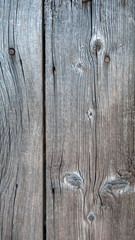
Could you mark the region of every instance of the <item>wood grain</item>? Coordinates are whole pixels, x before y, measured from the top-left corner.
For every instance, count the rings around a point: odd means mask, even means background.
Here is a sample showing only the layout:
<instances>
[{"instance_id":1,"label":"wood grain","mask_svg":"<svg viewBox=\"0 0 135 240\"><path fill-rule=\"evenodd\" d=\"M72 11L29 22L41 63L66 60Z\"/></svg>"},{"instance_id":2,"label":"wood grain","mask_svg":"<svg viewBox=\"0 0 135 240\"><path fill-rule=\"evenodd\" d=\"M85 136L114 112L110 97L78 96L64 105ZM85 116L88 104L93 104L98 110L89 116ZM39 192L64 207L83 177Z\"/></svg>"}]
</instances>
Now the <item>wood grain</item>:
<instances>
[{"instance_id":1,"label":"wood grain","mask_svg":"<svg viewBox=\"0 0 135 240\"><path fill-rule=\"evenodd\" d=\"M95 240L99 239L104 240L133 240L135 237L135 194L134 190L135 178L135 134L134 130L135 118L135 72L134 68L135 56L135 2L132 0L128 1L116 0L112 1L106 0L93 0L92 2L82 3L82 0L74 1L47 0L45 3L45 26L46 76L45 80L46 84L46 164L47 198L46 202L47 216L47 240Z\"/></svg>"},{"instance_id":2,"label":"wood grain","mask_svg":"<svg viewBox=\"0 0 135 240\"><path fill-rule=\"evenodd\" d=\"M43 143L42 138L42 55L42 1L38 0L29 1L7 0L0 0L0 166L1 164L0 173L0 240L42 240L42 182L42 147Z\"/></svg>"}]
</instances>

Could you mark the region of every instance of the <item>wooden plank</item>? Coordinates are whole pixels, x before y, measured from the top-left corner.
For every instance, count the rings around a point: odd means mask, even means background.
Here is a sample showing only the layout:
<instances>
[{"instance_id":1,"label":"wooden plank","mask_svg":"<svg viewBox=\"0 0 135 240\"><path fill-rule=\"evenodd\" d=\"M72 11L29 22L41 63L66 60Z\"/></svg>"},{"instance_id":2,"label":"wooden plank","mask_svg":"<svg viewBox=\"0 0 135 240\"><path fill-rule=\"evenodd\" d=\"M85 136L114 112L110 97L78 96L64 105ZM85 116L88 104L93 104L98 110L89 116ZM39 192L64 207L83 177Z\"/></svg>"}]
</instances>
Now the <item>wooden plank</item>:
<instances>
[{"instance_id":1,"label":"wooden plank","mask_svg":"<svg viewBox=\"0 0 135 240\"><path fill-rule=\"evenodd\" d=\"M91 229L91 233L95 239L117 239L130 240L135 238L135 217L134 213L135 209L134 174L133 175L135 150L134 149L135 145L134 138L135 134L134 130L135 102L135 74L134 67L135 53L134 48L135 44L135 40L134 36L135 32L135 18L134 14L135 6L135 1L122 1L94 1L93 4L92 18L93 20L92 33L91 48L93 48L93 42L94 38L99 39L99 46L101 43L101 49L96 56L92 53L95 71L95 76L97 111L97 150L96 173L96 178L94 190L95 194L98 193L97 203L93 206L96 217L96 220ZM103 206L99 208L99 197ZM107 60L106 56L109 56L110 60Z\"/></svg>"},{"instance_id":2,"label":"wooden plank","mask_svg":"<svg viewBox=\"0 0 135 240\"><path fill-rule=\"evenodd\" d=\"M132 0L128 1L116 0L112 1L106 0L95 0L84 3L80 0L76 1L70 1L48 0L45 4L45 17L46 77L46 170L47 192L46 208L47 210L47 240L72 240L84 240L89 239L114 240L118 239L125 240L133 240L135 237L135 203L134 199L135 195L134 189L135 175L134 128L135 99L134 96L135 85L134 81L135 77L134 65L135 57L135 40L134 36L135 32L135 2Z\"/></svg>"},{"instance_id":3,"label":"wooden plank","mask_svg":"<svg viewBox=\"0 0 135 240\"><path fill-rule=\"evenodd\" d=\"M31 239L42 240L42 141L42 66L42 0L24 1L16 1L0 0L0 162L1 166L0 175L0 188L1 192L0 199L0 240L8 239L21 240Z\"/></svg>"}]
</instances>

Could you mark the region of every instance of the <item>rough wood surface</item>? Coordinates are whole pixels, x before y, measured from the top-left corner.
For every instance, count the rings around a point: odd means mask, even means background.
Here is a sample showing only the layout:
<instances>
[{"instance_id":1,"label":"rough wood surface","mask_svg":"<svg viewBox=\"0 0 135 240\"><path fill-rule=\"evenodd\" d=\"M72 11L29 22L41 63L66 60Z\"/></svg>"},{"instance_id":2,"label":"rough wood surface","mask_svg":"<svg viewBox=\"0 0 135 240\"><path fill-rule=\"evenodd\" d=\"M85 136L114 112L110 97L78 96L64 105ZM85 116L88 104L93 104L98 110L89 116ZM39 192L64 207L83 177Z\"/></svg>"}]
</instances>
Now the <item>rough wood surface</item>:
<instances>
[{"instance_id":1,"label":"rough wood surface","mask_svg":"<svg viewBox=\"0 0 135 240\"><path fill-rule=\"evenodd\" d=\"M42 240L42 141L42 55L42 0L36 1L0 0L0 240Z\"/></svg>"},{"instance_id":2,"label":"rough wood surface","mask_svg":"<svg viewBox=\"0 0 135 240\"><path fill-rule=\"evenodd\" d=\"M135 0L128 1L118 0L95 0L82 3L82 0L53 0L55 1L47 0L45 3L45 22L46 72L46 164L47 198L46 208L47 210L47 240L106 240L133 240L135 237L135 178L135 134L134 130L135 122L135 72L134 68L135 56Z\"/></svg>"}]
</instances>

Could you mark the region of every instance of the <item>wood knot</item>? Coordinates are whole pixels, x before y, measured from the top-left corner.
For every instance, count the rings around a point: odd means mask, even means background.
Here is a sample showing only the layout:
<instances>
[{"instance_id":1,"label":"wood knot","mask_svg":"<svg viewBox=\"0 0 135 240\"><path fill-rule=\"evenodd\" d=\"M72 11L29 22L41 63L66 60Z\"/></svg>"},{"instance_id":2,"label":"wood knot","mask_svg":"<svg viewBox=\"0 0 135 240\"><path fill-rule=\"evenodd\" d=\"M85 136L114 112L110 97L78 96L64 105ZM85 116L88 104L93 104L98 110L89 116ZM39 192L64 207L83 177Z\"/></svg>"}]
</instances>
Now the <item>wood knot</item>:
<instances>
[{"instance_id":1,"label":"wood knot","mask_svg":"<svg viewBox=\"0 0 135 240\"><path fill-rule=\"evenodd\" d=\"M83 184L83 180L79 173L67 173L64 178L64 180L66 184L71 185L78 188L81 188Z\"/></svg>"},{"instance_id":2,"label":"wood knot","mask_svg":"<svg viewBox=\"0 0 135 240\"><path fill-rule=\"evenodd\" d=\"M96 39L96 40L93 45L93 48L94 52L99 52L100 51L102 46L102 42L101 39Z\"/></svg>"},{"instance_id":3,"label":"wood knot","mask_svg":"<svg viewBox=\"0 0 135 240\"><path fill-rule=\"evenodd\" d=\"M104 46L104 42L103 37L100 36L102 35L94 35L91 40L90 45L91 52L96 55L102 50L103 50Z\"/></svg>"},{"instance_id":4,"label":"wood knot","mask_svg":"<svg viewBox=\"0 0 135 240\"><path fill-rule=\"evenodd\" d=\"M93 222L95 219L95 214L92 212L91 211L88 215L88 217L87 217L90 222Z\"/></svg>"},{"instance_id":5,"label":"wood knot","mask_svg":"<svg viewBox=\"0 0 135 240\"><path fill-rule=\"evenodd\" d=\"M123 193L128 191L129 190L129 186L130 184L128 180L120 177L121 178L117 177L116 178L112 178L108 179L103 185L102 184L99 190L99 193L101 202L101 206L107 205L111 205L115 203L117 202L115 201L119 198L120 194L124 194Z\"/></svg>"}]
</instances>

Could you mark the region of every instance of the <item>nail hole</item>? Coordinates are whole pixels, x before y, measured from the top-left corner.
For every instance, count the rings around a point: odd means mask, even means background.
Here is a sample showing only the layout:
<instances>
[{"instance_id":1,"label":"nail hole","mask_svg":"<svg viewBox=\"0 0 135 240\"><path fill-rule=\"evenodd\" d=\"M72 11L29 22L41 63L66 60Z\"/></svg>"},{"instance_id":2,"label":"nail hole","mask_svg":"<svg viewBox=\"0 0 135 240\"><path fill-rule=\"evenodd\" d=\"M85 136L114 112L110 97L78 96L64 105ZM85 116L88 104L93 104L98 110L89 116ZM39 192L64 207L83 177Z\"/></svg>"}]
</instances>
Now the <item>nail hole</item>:
<instances>
[{"instance_id":1,"label":"nail hole","mask_svg":"<svg viewBox=\"0 0 135 240\"><path fill-rule=\"evenodd\" d=\"M111 62L110 61L110 57L108 55L106 56L105 57L104 62L107 63Z\"/></svg>"},{"instance_id":2,"label":"nail hole","mask_svg":"<svg viewBox=\"0 0 135 240\"><path fill-rule=\"evenodd\" d=\"M15 53L15 49L13 48L9 48L9 53L12 57Z\"/></svg>"}]
</instances>

